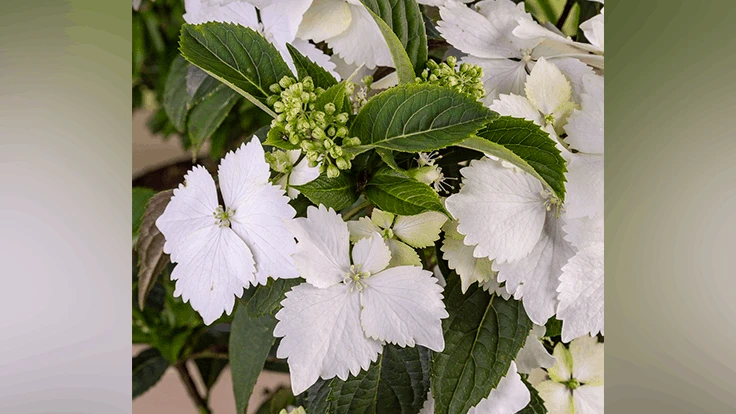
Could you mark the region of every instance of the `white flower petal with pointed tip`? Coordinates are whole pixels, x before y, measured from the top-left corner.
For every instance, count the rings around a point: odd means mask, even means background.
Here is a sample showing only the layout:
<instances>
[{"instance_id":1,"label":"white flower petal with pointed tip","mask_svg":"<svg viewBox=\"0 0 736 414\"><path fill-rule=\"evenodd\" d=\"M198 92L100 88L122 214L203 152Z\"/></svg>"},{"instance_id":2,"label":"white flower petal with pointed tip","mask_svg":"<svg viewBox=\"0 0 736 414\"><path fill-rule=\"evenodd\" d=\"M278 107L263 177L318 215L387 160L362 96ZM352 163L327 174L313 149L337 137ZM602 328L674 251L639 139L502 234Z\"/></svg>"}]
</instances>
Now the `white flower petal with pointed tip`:
<instances>
[{"instance_id":1,"label":"white flower petal with pointed tip","mask_svg":"<svg viewBox=\"0 0 736 414\"><path fill-rule=\"evenodd\" d=\"M595 335L604 332L604 253L603 243L594 243L581 250L563 267L560 279L559 294L558 298L560 302L557 312L557 318L563 321L562 330L562 340L566 342L587 334Z\"/></svg>"},{"instance_id":2,"label":"white flower petal with pointed tip","mask_svg":"<svg viewBox=\"0 0 736 414\"><path fill-rule=\"evenodd\" d=\"M547 370L551 380L543 381L535 386L543 400L549 413L571 414L603 414L604 402L604 343L598 343L597 338L585 335L572 341L568 349L562 344L557 344L554 350L554 355L557 360L557 365Z\"/></svg>"},{"instance_id":3,"label":"white flower petal with pointed tip","mask_svg":"<svg viewBox=\"0 0 736 414\"><path fill-rule=\"evenodd\" d=\"M220 186L225 206L218 206L216 186L210 174L202 167L194 167L185 177L185 182L177 189L162 215L155 222L166 239L163 251L170 254L172 262L177 263L171 276L176 282L175 296L180 296L201 314L206 324L210 324L224 313L231 314L236 296L240 297L244 289L253 284L267 282L267 278L293 278L299 276L290 256L295 250L295 240L286 229L284 222L293 218L295 213L281 189L268 183L269 170L260 141L256 137L233 152L227 153L219 168Z\"/></svg>"},{"instance_id":4,"label":"white flower petal with pointed tip","mask_svg":"<svg viewBox=\"0 0 736 414\"><path fill-rule=\"evenodd\" d=\"M336 376L345 381L349 374L357 375L361 369L367 369L382 350L382 343L366 337L360 325L360 296L346 285L341 283L323 289L304 283L290 290L282 302L283 308L275 315L279 321L274 330L274 336L283 337L277 352L278 358L287 358L290 369L292 391L295 395L303 392L321 377L326 379Z\"/></svg>"},{"instance_id":5,"label":"white flower petal with pointed tip","mask_svg":"<svg viewBox=\"0 0 736 414\"><path fill-rule=\"evenodd\" d=\"M309 8L304 15L301 25L299 26L297 36L303 39L311 39L317 42L321 42L338 35L349 28L352 17L351 10L349 4L344 0L314 0Z\"/></svg>"},{"instance_id":6,"label":"white flower petal with pointed tip","mask_svg":"<svg viewBox=\"0 0 736 414\"><path fill-rule=\"evenodd\" d=\"M482 101L487 105L489 105L502 94L509 94L522 95L527 76L527 66L526 62L507 59L490 59L476 58L472 56L467 56L462 59L463 64L464 62L480 66L483 71L482 81L486 94Z\"/></svg>"},{"instance_id":7,"label":"white flower petal with pointed tip","mask_svg":"<svg viewBox=\"0 0 736 414\"><path fill-rule=\"evenodd\" d=\"M574 219L567 219L563 228L566 234L565 239L569 241L575 249L580 250L594 243L604 243L604 221L602 215L592 217L582 217Z\"/></svg>"},{"instance_id":8,"label":"white flower petal with pointed tip","mask_svg":"<svg viewBox=\"0 0 736 414\"><path fill-rule=\"evenodd\" d=\"M554 50L560 54L575 55L582 57L589 53L599 54L603 52L601 49L588 43L576 42L568 38L557 32L551 30L530 19L520 19L517 20L518 24L512 31L513 35L521 39L538 41L541 47L547 49L547 53ZM593 65L602 68L602 58L600 61L601 66ZM547 54L546 57L551 57L551 54Z\"/></svg>"},{"instance_id":9,"label":"white flower petal with pointed tip","mask_svg":"<svg viewBox=\"0 0 736 414\"><path fill-rule=\"evenodd\" d=\"M564 128L568 135L565 140L571 147L583 153L590 154L604 154L604 84L603 77L596 75L590 74L582 77L584 92L581 96L582 102L581 109L574 110L567 123Z\"/></svg>"},{"instance_id":10,"label":"white flower petal with pointed tip","mask_svg":"<svg viewBox=\"0 0 736 414\"><path fill-rule=\"evenodd\" d=\"M446 202L446 206L450 213L459 221L458 232L465 235L465 244L475 245L474 257L486 257L499 263L519 260L531 252L541 235L546 215L548 198L539 180L525 172L503 167L501 162L485 158L472 161L470 166L462 169L463 185L460 192L449 197Z\"/></svg>"},{"instance_id":11,"label":"white flower petal with pointed tip","mask_svg":"<svg viewBox=\"0 0 736 414\"><path fill-rule=\"evenodd\" d=\"M572 94L572 89L570 83L561 72L553 63L547 62L544 58L540 58L534 66L533 70L527 78L525 89L526 96L541 113L546 116L552 115L562 110L566 106L571 108L570 101Z\"/></svg>"},{"instance_id":12,"label":"white flower petal with pointed tip","mask_svg":"<svg viewBox=\"0 0 736 414\"><path fill-rule=\"evenodd\" d=\"M544 126L545 122L539 111L530 100L523 96L502 94L488 107L492 110L502 115L525 119L531 121L540 126Z\"/></svg>"},{"instance_id":13,"label":"white flower petal with pointed tip","mask_svg":"<svg viewBox=\"0 0 736 414\"><path fill-rule=\"evenodd\" d=\"M517 261L506 263L494 263L494 270L498 271L497 279L500 283L506 281L506 290L514 295L514 299L521 300L528 316L535 324L544 325L549 318L555 314L558 301L559 278L562 273L562 268L575 253L569 242L564 239L563 220L555 218L555 212L551 211L547 213L546 220L542 234L532 251L525 257Z\"/></svg>"},{"instance_id":14,"label":"white flower petal with pointed tip","mask_svg":"<svg viewBox=\"0 0 736 414\"><path fill-rule=\"evenodd\" d=\"M387 239L386 242L391 253L391 260L388 267L405 266L422 266L421 259L415 250L410 246L396 239Z\"/></svg>"},{"instance_id":15,"label":"white flower petal with pointed tip","mask_svg":"<svg viewBox=\"0 0 736 414\"><path fill-rule=\"evenodd\" d=\"M390 260L390 252L379 232L374 232L371 237L358 240L353 249L351 262L348 226L334 210L311 206L307 210L307 217L293 220L290 227L298 240L297 253L293 256L297 266L307 282L292 290L282 302L283 308L275 315L279 321L274 331L274 336L283 338L277 354L280 358L288 358L294 391L298 394L308 388L320 377L326 379L336 376L345 380L348 373L356 374L369 365L382 350L382 342L367 338L372 337L401 346L419 344L439 352L444 348L441 319L448 317L442 301L442 288L430 272L414 266L402 266L385 269Z\"/></svg>"},{"instance_id":16,"label":"white flower petal with pointed tip","mask_svg":"<svg viewBox=\"0 0 736 414\"><path fill-rule=\"evenodd\" d=\"M582 102L582 94L585 93L585 88L583 78L587 76L593 76L594 72L592 68L579 60L574 58L562 57L555 57L547 59L547 60L558 68L570 83L572 87L572 97L574 102Z\"/></svg>"},{"instance_id":17,"label":"white flower petal with pointed tip","mask_svg":"<svg viewBox=\"0 0 736 414\"><path fill-rule=\"evenodd\" d=\"M183 16L184 20L190 24L200 24L213 21L218 22L238 24L245 27L258 28L258 18L256 9L253 5L246 1L212 2L205 0L186 0L185 5L186 12Z\"/></svg>"},{"instance_id":18,"label":"white flower petal with pointed tip","mask_svg":"<svg viewBox=\"0 0 736 414\"><path fill-rule=\"evenodd\" d=\"M347 222L348 227L350 235L350 241L354 243L364 238L372 237L374 232L383 232L384 229L378 226L368 217L360 217L359 219Z\"/></svg>"},{"instance_id":19,"label":"white flower petal with pointed tip","mask_svg":"<svg viewBox=\"0 0 736 414\"><path fill-rule=\"evenodd\" d=\"M411 216L398 216L395 221L392 227L394 233L399 239L413 247L418 248L424 248L433 245L435 241L439 239L440 230L443 224L447 221L447 217L443 214L438 212L431 211Z\"/></svg>"},{"instance_id":20,"label":"white flower petal with pointed tip","mask_svg":"<svg viewBox=\"0 0 736 414\"><path fill-rule=\"evenodd\" d=\"M582 29L586 38L592 45L603 51L604 49L604 9L601 9L601 13L586 21L580 24L580 29Z\"/></svg>"},{"instance_id":21,"label":"white flower petal with pointed tip","mask_svg":"<svg viewBox=\"0 0 736 414\"><path fill-rule=\"evenodd\" d=\"M474 246L468 246L463 243L464 236L457 232L457 221L452 221L443 227L445 234L443 245L439 248L443 253L443 259L447 261L449 268L454 270L461 280L461 289L462 293L466 292L470 285L477 282L481 283L495 279L496 272L492 269L492 262L487 258L477 258L473 256ZM495 291L497 286L495 286L491 289Z\"/></svg>"},{"instance_id":22,"label":"white flower petal with pointed tip","mask_svg":"<svg viewBox=\"0 0 736 414\"><path fill-rule=\"evenodd\" d=\"M604 208L604 159L603 155L579 153L572 153L565 150L561 152L567 162L566 187L565 212L569 218L592 217L603 214Z\"/></svg>"},{"instance_id":23,"label":"white flower petal with pointed tip","mask_svg":"<svg viewBox=\"0 0 736 414\"><path fill-rule=\"evenodd\" d=\"M540 340L545 334L545 326L534 324L525 342L524 346L518 353L515 360L519 373L527 374L531 374L532 370L539 368L549 368L555 366L556 359L547 352Z\"/></svg>"},{"instance_id":24,"label":"white flower petal with pointed tip","mask_svg":"<svg viewBox=\"0 0 736 414\"><path fill-rule=\"evenodd\" d=\"M482 400L474 407L469 410L467 414L515 414L525 408L531 400L531 394L518 373L516 364L512 362L508 371L504 377L500 380L497 387L492 390L488 397Z\"/></svg>"},{"instance_id":25,"label":"white flower petal with pointed tip","mask_svg":"<svg viewBox=\"0 0 736 414\"><path fill-rule=\"evenodd\" d=\"M294 186L303 185L314 180L320 176L319 167L310 167L307 159L303 158L299 162L299 158L301 154L301 150L288 150L286 152L288 159L289 165L284 167L287 172L279 179L278 183L281 188L287 191L287 195L292 199L297 198L300 192Z\"/></svg>"}]
</instances>

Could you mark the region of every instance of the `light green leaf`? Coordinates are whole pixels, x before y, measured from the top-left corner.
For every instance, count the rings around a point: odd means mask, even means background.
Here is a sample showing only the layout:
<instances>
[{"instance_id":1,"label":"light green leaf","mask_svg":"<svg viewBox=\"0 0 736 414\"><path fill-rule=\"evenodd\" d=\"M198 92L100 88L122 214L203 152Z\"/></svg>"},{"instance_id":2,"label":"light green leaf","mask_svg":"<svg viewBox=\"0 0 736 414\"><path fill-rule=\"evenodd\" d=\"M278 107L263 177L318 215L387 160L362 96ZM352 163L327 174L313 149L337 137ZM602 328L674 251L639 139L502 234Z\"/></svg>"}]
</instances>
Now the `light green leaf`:
<instances>
[{"instance_id":1,"label":"light green leaf","mask_svg":"<svg viewBox=\"0 0 736 414\"><path fill-rule=\"evenodd\" d=\"M163 375L169 366L169 362L161 355L159 351L154 348L149 348L142 351L132 359L132 396L134 400L157 383Z\"/></svg>"},{"instance_id":2,"label":"light green leaf","mask_svg":"<svg viewBox=\"0 0 736 414\"><path fill-rule=\"evenodd\" d=\"M529 173L529 166L533 170L532 174L538 177L552 189L559 199L564 201L565 191L565 172L567 171L565 161L555 143L548 133L543 130L537 125L530 121L523 119L504 116L496 119L477 132L477 136L503 147L522 159L526 165L519 165L518 159L509 159L499 154L492 154L513 163Z\"/></svg>"},{"instance_id":3,"label":"light green leaf","mask_svg":"<svg viewBox=\"0 0 736 414\"><path fill-rule=\"evenodd\" d=\"M255 289L255 291L248 301L247 306L248 314L252 316L262 316L268 314L274 314L280 307L280 303L285 297L285 293L289 291L291 288L305 281L301 278L289 279L273 279L269 278L267 285L258 285Z\"/></svg>"},{"instance_id":4,"label":"light green leaf","mask_svg":"<svg viewBox=\"0 0 736 414\"><path fill-rule=\"evenodd\" d=\"M454 272L446 278L447 284L444 291L446 307L450 317L442 321L445 340L444 352L433 354L432 377L432 392L435 399L435 414L457 414L464 413L488 396L507 372L512 362L521 348L532 326L532 322L527 316L520 301L506 300L484 291L475 283L462 295L460 279Z\"/></svg>"},{"instance_id":5,"label":"light green leaf","mask_svg":"<svg viewBox=\"0 0 736 414\"><path fill-rule=\"evenodd\" d=\"M225 119L241 97L241 96L224 84L220 84L206 96L202 97L201 102L191 110L188 121L188 131L192 146L195 152L199 150L206 140L210 138Z\"/></svg>"},{"instance_id":6,"label":"light green leaf","mask_svg":"<svg viewBox=\"0 0 736 414\"><path fill-rule=\"evenodd\" d=\"M163 107L172 123L180 133L184 131L186 124L186 117L191 107L191 103L192 99L187 91L186 81L189 64L182 56L176 56L173 60L168 74L164 88L163 101Z\"/></svg>"},{"instance_id":7,"label":"light green leaf","mask_svg":"<svg viewBox=\"0 0 736 414\"><path fill-rule=\"evenodd\" d=\"M350 135L359 137L363 145L408 152L419 152L436 150L457 143L474 133L486 123L496 117L495 113L470 97L450 89L430 84L410 84L391 88L370 100L359 112L350 130Z\"/></svg>"},{"instance_id":8,"label":"light green leaf","mask_svg":"<svg viewBox=\"0 0 736 414\"><path fill-rule=\"evenodd\" d=\"M301 80L308 76L311 77L314 83L315 87L319 87L326 89L338 83L337 82L333 75L307 57L302 54L294 47L290 44L287 44L287 48L297 70L299 80Z\"/></svg>"},{"instance_id":9,"label":"light green leaf","mask_svg":"<svg viewBox=\"0 0 736 414\"><path fill-rule=\"evenodd\" d=\"M180 48L182 55L189 61L236 91L275 118L275 113L264 104L265 100L270 94L269 87L285 76L293 76L277 49L260 34L250 28L228 23L210 22L198 25L184 24L181 29Z\"/></svg>"},{"instance_id":10,"label":"light green leaf","mask_svg":"<svg viewBox=\"0 0 736 414\"><path fill-rule=\"evenodd\" d=\"M328 400L332 402L329 413L341 414L356 413L398 413L411 414L416 413L421 409L429 389L429 373L430 351L422 347L411 347L401 348L387 343L378 359L366 371L362 371L356 376L350 376L346 382L336 379L331 382Z\"/></svg>"},{"instance_id":11,"label":"light green leaf","mask_svg":"<svg viewBox=\"0 0 736 414\"><path fill-rule=\"evenodd\" d=\"M337 178L328 178L325 173L321 174L318 178L308 183L293 187L298 190L313 203L316 205L322 204L329 208L330 207L337 211L341 210L352 205L358 198L355 185L355 180L348 172L344 171Z\"/></svg>"},{"instance_id":12,"label":"light green leaf","mask_svg":"<svg viewBox=\"0 0 736 414\"><path fill-rule=\"evenodd\" d=\"M415 82L415 78L423 69L427 60L428 52L426 34L422 14L416 1L412 0L361 0L376 21L386 41L392 56L398 75L400 84Z\"/></svg>"},{"instance_id":13,"label":"light green leaf","mask_svg":"<svg viewBox=\"0 0 736 414\"><path fill-rule=\"evenodd\" d=\"M366 186L366 197L379 208L384 211L400 215L411 216L427 211L437 211L447 214L436 192L429 186L413 179L402 173L388 168L383 168L375 173Z\"/></svg>"}]
</instances>

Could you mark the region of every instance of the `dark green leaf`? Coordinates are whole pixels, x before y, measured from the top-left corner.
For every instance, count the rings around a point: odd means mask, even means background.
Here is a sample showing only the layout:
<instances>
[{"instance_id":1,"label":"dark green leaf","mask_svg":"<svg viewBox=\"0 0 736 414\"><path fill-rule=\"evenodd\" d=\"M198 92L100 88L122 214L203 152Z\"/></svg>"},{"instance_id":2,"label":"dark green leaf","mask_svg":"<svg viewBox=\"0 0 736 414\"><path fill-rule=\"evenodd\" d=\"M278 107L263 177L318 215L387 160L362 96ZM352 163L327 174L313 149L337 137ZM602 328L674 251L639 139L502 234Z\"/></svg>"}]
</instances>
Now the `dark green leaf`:
<instances>
[{"instance_id":1,"label":"dark green leaf","mask_svg":"<svg viewBox=\"0 0 736 414\"><path fill-rule=\"evenodd\" d=\"M282 409L287 409L287 407L296 405L294 396L289 388L280 388L271 395L269 399L260 406L256 414L279 414Z\"/></svg>"},{"instance_id":2,"label":"dark green leaf","mask_svg":"<svg viewBox=\"0 0 736 414\"><path fill-rule=\"evenodd\" d=\"M489 141L502 146L512 152L527 163L542 180L553 190L560 200L564 201L565 191L565 172L567 171L565 161L552 138L537 125L530 121L523 119L504 116L496 119L478 132L478 136ZM513 163L515 160L507 160Z\"/></svg>"},{"instance_id":3,"label":"dark green leaf","mask_svg":"<svg viewBox=\"0 0 736 414\"><path fill-rule=\"evenodd\" d=\"M391 52L399 77L399 83L411 83L423 69L427 60L428 49L423 17L416 0L362 0L362 2L369 10L378 24Z\"/></svg>"},{"instance_id":4,"label":"dark green leaf","mask_svg":"<svg viewBox=\"0 0 736 414\"><path fill-rule=\"evenodd\" d=\"M194 360L207 391L208 396L210 391L216 382L222 372L228 364L228 360L219 358L198 358Z\"/></svg>"},{"instance_id":5,"label":"dark green leaf","mask_svg":"<svg viewBox=\"0 0 736 414\"><path fill-rule=\"evenodd\" d=\"M307 413L330 413L331 406L334 405L334 401L328 401L331 388L330 387L331 382L335 381L339 381L339 379L334 379L328 380L318 379L316 383L309 388L306 393L307 395L307 400L304 406Z\"/></svg>"},{"instance_id":6,"label":"dark green leaf","mask_svg":"<svg viewBox=\"0 0 736 414\"><path fill-rule=\"evenodd\" d=\"M193 64L232 88L275 118L274 112L263 103L270 94L269 87L285 76L293 76L277 49L260 34L252 29L233 24L211 22L198 25L184 24L181 29L180 48L182 55Z\"/></svg>"},{"instance_id":7,"label":"dark green leaf","mask_svg":"<svg viewBox=\"0 0 736 414\"><path fill-rule=\"evenodd\" d=\"M245 414L250 396L256 381L263 368L270 349L274 341L273 330L277 322L276 318L269 314L263 316L251 317L248 312L247 306L240 304L236 309L231 331L229 349L233 383L233 389L236 401L237 413Z\"/></svg>"},{"instance_id":8,"label":"dark green leaf","mask_svg":"<svg viewBox=\"0 0 736 414\"><path fill-rule=\"evenodd\" d=\"M373 203L382 210L400 215L415 215L427 211L433 211L446 212L436 192L429 186L413 179L400 172L384 168L375 173L366 186L366 197Z\"/></svg>"},{"instance_id":9,"label":"dark green leaf","mask_svg":"<svg viewBox=\"0 0 736 414\"><path fill-rule=\"evenodd\" d=\"M525 408L521 410L518 414L547 414L547 410L544 404L544 401L541 397L536 389L527 381L522 377L522 381L529 390L531 396L531 400L529 404Z\"/></svg>"},{"instance_id":10,"label":"dark green leaf","mask_svg":"<svg viewBox=\"0 0 736 414\"><path fill-rule=\"evenodd\" d=\"M328 103L333 103L336 109L335 113L347 112L352 115L351 105L346 93L346 88L345 81L327 88L324 93L319 96L315 102L315 107L317 110L324 111L324 106Z\"/></svg>"},{"instance_id":11,"label":"dark green leaf","mask_svg":"<svg viewBox=\"0 0 736 414\"><path fill-rule=\"evenodd\" d=\"M548 337L555 337L561 335L562 325L562 321L557 319L553 316L547 321L546 325L546 329L545 336Z\"/></svg>"},{"instance_id":12,"label":"dark green leaf","mask_svg":"<svg viewBox=\"0 0 736 414\"><path fill-rule=\"evenodd\" d=\"M395 160L393 152L389 150L381 148L377 148L376 151L383 161L392 169L396 171L403 172L404 170L398 166Z\"/></svg>"},{"instance_id":13,"label":"dark green leaf","mask_svg":"<svg viewBox=\"0 0 736 414\"><path fill-rule=\"evenodd\" d=\"M276 126L271 128L267 132L266 140L262 144L274 147L284 150L291 150L300 149L299 145L292 144L288 139L288 135L283 127Z\"/></svg>"},{"instance_id":14,"label":"dark green leaf","mask_svg":"<svg viewBox=\"0 0 736 414\"><path fill-rule=\"evenodd\" d=\"M357 413L417 413L421 408L426 398L429 387L429 365L430 351L422 347L411 347L401 348L388 344L384 348L377 361L372 364L367 371L362 371L356 376L350 376L346 382L336 379L331 382L328 400L333 401L330 413L340 414Z\"/></svg>"},{"instance_id":15,"label":"dark green leaf","mask_svg":"<svg viewBox=\"0 0 736 414\"><path fill-rule=\"evenodd\" d=\"M459 142L475 132L487 122L494 118L496 114L468 96L447 88L428 84L410 84L391 88L370 100L359 112L350 130L350 135L359 137L363 145L408 152L416 152L436 150Z\"/></svg>"},{"instance_id":16,"label":"dark green leaf","mask_svg":"<svg viewBox=\"0 0 736 414\"><path fill-rule=\"evenodd\" d=\"M145 208L151 198L156 193L152 189L140 187L132 188L132 233L134 238L138 234L141 224Z\"/></svg>"},{"instance_id":17,"label":"dark green leaf","mask_svg":"<svg viewBox=\"0 0 736 414\"><path fill-rule=\"evenodd\" d=\"M295 286L305 281L301 278L291 279L279 279L275 280L269 278L267 285L258 285L246 305L248 314L252 316L262 316L268 314L274 314L280 307L280 303L285 297L285 293Z\"/></svg>"},{"instance_id":18,"label":"dark green leaf","mask_svg":"<svg viewBox=\"0 0 736 414\"><path fill-rule=\"evenodd\" d=\"M169 362L154 348L149 348L142 351L132 359L132 396L134 400L157 383L163 375L169 366Z\"/></svg>"},{"instance_id":19,"label":"dark green leaf","mask_svg":"<svg viewBox=\"0 0 736 414\"><path fill-rule=\"evenodd\" d=\"M155 222L164 211L170 200L173 195L173 190L169 190L160 192L153 196L148 203L141 222L140 230L136 248L139 260L138 287L138 303L140 308L144 309L146 297L155 282L157 277L164 269L169 262L169 256L163 252L163 247L165 239L156 226Z\"/></svg>"},{"instance_id":20,"label":"dark green leaf","mask_svg":"<svg viewBox=\"0 0 736 414\"><path fill-rule=\"evenodd\" d=\"M201 102L192 109L189 116L188 125L188 131L194 151L198 151L205 142L217 129L222 123L240 98L240 95L225 85L221 84L210 93L202 98Z\"/></svg>"},{"instance_id":21,"label":"dark green leaf","mask_svg":"<svg viewBox=\"0 0 736 414\"><path fill-rule=\"evenodd\" d=\"M306 217L306 212L308 207L313 204L304 196L301 193L298 197L289 201L289 204L295 209L296 213L295 217Z\"/></svg>"},{"instance_id":22,"label":"dark green leaf","mask_svg":"<svg viewBox=\"0 0 736 414\"><path fill-rule=\"evenodd\" d=\"M298 190L313 203L316 205L322 204L329 208L330 207L337 211L341 210L353 204L358 198L356 191L355 181L349 173L343 171L337 178L328 178L326 174L322 174L316 179L306 184L293 187Z\"/></svg>"},{"instance_id":23,"label":"dark green leaf","mask_svg":"<svg viewBox=\"0 0 736 414\"><path fill-rule=\"evenodd\" d=\"M521 302L490 295L476 284L472 285L463 296L460 287L460 278L453 273L446 278L447 285L444 291L446 308L451 317L442 321L445 340L444 352L433 354L432 377L432 390L435 401L435 414L464 413L488 396L507 372L531 329L532 323L524 311Z\"/></svg>"},{"instance_id":24,"label":"dark green leaf","mask_svg":"<svg viewBox=\"0 0 736 414\"><path fill-rule=\"evenodd\" d=\"M338 83L337 80L326 70L302 54L294 47L290 44L287 44L287 48L297 70L299 80L301 80L308 76L311 77L314 83L315 87L319 87L326 89Z\"/></svg>"},{"instance_id":25,"label":"dark green leaf","mask_svg":"<svg viewBox=\"0 0 736 414\"><path fill-rule=\"evenodd\" d=\"M172 62L165 84L163 99L163 106L170 120L179 132L183 132L186 124L186 117L191 107L191 98L187 91L187 76L189 64L183 57L177 56Z\"/></svg>"}]
</instances>

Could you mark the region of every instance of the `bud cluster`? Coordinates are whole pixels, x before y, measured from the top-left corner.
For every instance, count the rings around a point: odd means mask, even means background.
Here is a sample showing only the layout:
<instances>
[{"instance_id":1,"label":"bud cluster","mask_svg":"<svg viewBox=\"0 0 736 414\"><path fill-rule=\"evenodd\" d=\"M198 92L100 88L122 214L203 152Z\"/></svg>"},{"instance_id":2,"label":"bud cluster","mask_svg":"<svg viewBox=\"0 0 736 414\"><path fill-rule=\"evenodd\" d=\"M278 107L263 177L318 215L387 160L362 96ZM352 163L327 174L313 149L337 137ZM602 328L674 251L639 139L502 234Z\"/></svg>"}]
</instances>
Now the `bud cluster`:
<instances>
[{"instance_id":1,"label":"bud cluster","mask_svg":"<svg viewBox=\"0 0 736 414\"><path fill-rule=\"evenodd\" d=\"M465 94L477 100L485 97L485 92L482 81L483 72L481 67L468 63L461 63L457 69L457 59L453 56L449 56L447 62L438 64L430 59L427 63L427 68L422 71L421 76L416 78L416 82L425 82L451 88L458 92Z\"/></svg>"},{"instance_id":2,"label":"bud cluster","mask_svg":"<svg viewBox=\"0 0 736 414\"><path fill-rule=\"evenodd\" d=\"M271 85L269 89L274 95L269 97L267 102L278 115L272 122L270 134L277 134L281 138L289 141L292 145L299 146L304 153L311 167L320 166L320 172L326 172L330 179L339 176L341 170L351 169L351 161L354 155L343 149L360 145L360 140L356 137L349 137L349 131L347 127L349 116L348 112L337 112L334 103L328 103L318 108L316 104L317 98L324 92L324 88L315 88L312 78L306 76L301 82L291 77L284 77L278 83Z\"/></svg>"}]
</instances>

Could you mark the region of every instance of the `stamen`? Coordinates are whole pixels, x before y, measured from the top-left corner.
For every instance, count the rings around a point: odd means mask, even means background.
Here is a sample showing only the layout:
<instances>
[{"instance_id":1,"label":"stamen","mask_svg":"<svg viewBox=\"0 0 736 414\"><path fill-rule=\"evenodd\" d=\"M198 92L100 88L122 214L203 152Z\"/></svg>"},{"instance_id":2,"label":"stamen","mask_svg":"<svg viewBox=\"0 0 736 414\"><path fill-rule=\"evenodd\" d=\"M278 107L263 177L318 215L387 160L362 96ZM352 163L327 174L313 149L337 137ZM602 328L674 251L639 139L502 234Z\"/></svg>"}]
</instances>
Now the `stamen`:
<instances>
[{"instance_id":1,"label":"stamen","mask_svg":"<svg viewBox=\"0 0 736 414\"><path fill-rule=\"evenodd\" d=\"M230 227L232 217L235 215L235 211L229 208L225 210L223 206L219 205L213 215L216 221L216 224L220 227Z\"/></svg>"}]
</instances>

